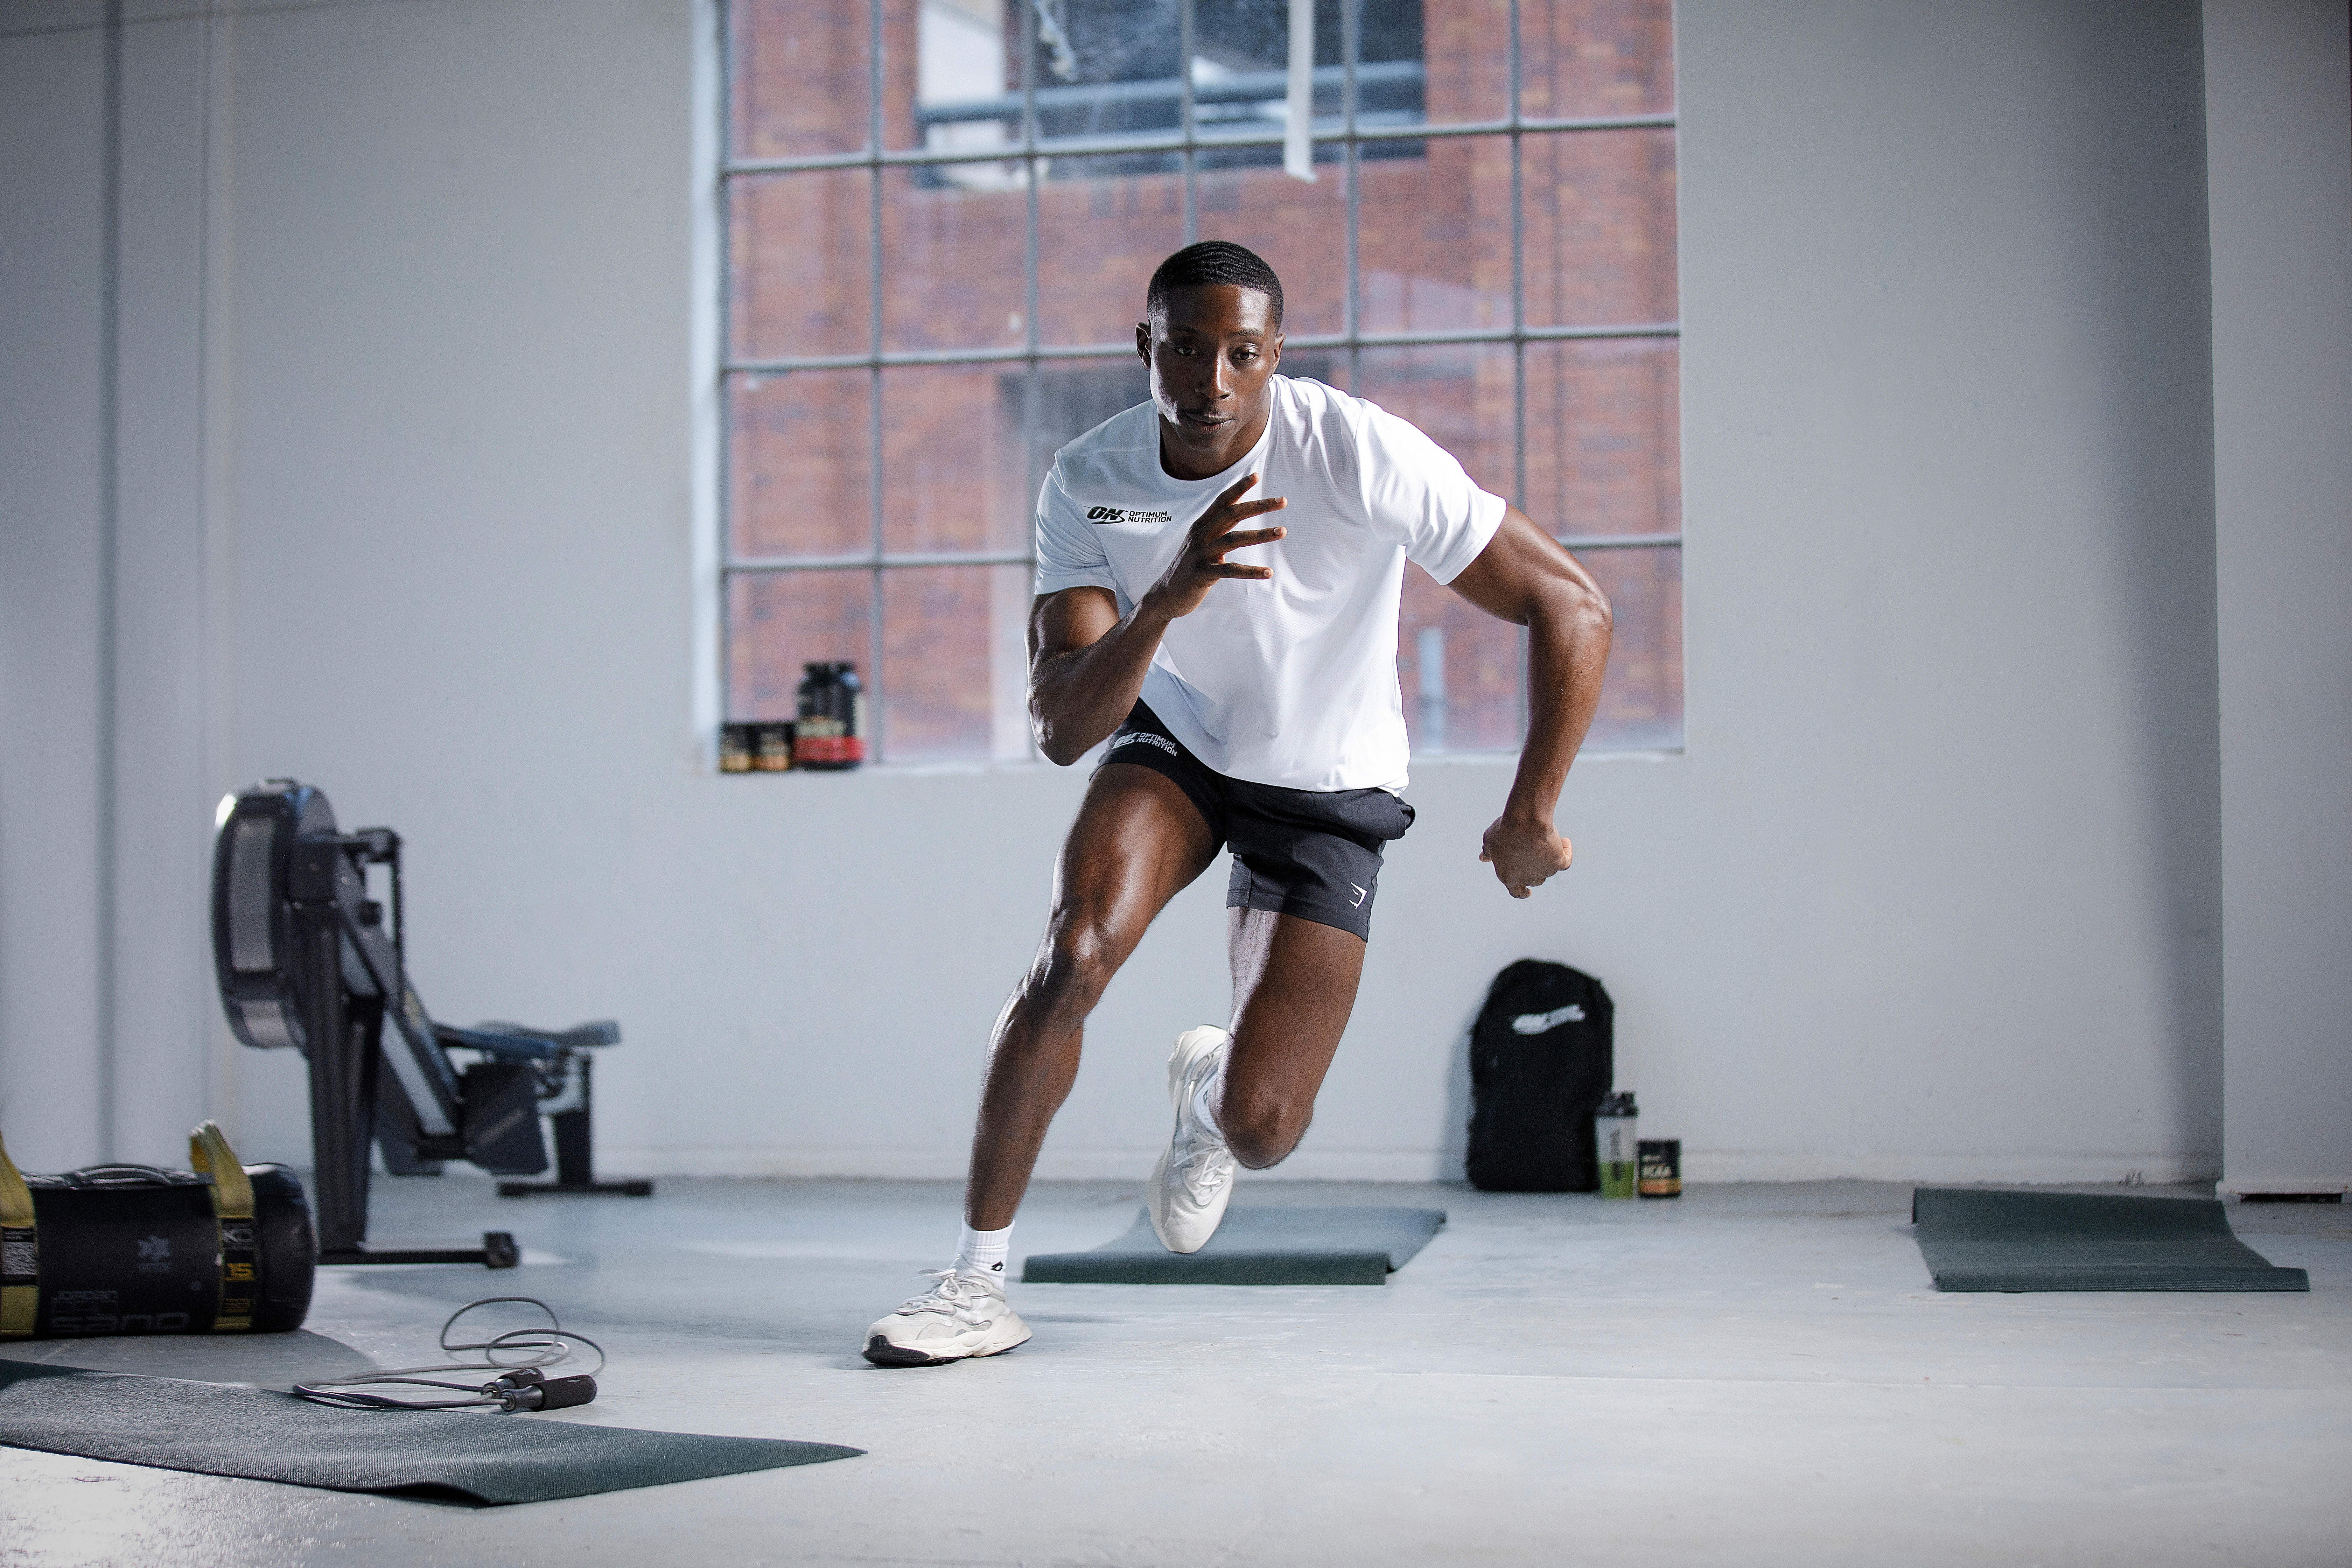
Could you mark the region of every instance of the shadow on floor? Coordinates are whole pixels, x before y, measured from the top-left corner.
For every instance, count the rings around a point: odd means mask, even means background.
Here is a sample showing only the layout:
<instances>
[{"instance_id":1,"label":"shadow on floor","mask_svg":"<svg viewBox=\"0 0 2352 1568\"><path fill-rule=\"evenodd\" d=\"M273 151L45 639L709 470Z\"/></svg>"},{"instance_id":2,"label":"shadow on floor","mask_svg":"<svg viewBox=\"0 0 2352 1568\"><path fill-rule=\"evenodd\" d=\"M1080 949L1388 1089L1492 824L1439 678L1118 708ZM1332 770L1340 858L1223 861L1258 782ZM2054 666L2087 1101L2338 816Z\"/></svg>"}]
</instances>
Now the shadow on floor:
<instances>
[{"instance_id":1,"label":"shadow on floor","mask_svg":"<svg viewBox=\"0 0 2352 1568\"><path fill-rule=\"evenodd\" d=\"M373 1361L342 1342L304 1330L282 1334L133 1336L18 1342L0 1348L0 1358L86 1370L216 1382L252 1383L283 1387L294 1382L342 1377L377 1370Z\"/></svg>"}]
</instances>

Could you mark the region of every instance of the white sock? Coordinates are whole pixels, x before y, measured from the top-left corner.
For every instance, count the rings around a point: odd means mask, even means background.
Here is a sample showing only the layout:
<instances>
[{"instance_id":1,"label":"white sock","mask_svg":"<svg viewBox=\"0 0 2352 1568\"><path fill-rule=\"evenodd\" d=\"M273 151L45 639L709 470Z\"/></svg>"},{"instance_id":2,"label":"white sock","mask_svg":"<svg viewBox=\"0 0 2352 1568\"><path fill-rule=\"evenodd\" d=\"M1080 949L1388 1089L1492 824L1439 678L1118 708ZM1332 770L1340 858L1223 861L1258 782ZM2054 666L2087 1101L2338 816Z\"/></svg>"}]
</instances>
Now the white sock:
<instances>
[{"instance_id":1,"label":"white sock","mask_svg":"<svg viewBox=\"0 0 2352 1568\"><path fill-rule=\"evenodd\" d=\"M1215 1110L1222 1100L1225 1079L1225 1064L1221 1061L1216 1071L1205 1078L1193 1093L1192 1109L1196 1121L1222 1144L1224 1137Z\"/></svg>"},{"instance_id":2,"label":"white sock","mask_svg":"<svg viewBox=\"0 0 2352 1568\"><path fill-rule=\"evenodd\" d=\"M959 1246L954 1266L958 1271L981 1274L1002 1285L1005 1282L1011 1226L992 1231L978 1231L966 1223L961 1226Z\"/></svg>"}]
</instances>

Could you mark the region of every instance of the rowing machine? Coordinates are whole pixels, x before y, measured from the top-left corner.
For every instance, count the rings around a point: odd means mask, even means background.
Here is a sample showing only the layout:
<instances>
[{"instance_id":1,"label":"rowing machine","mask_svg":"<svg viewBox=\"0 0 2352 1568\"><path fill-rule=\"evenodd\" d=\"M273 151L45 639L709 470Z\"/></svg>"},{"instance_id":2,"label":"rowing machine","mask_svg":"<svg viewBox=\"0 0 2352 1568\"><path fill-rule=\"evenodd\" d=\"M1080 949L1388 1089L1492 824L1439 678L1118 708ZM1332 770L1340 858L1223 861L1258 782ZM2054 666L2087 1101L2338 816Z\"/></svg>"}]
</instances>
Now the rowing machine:
<instances>
[{"instance_id":1,"label":"rowing machine","mask_svg":"<svg viewBox=\"0 0 2352 1568\"><path fill-rule=\"evenodd\" d=\"M590 1050L619 1042L618 1025L606 1020L557 1031L492 1023L467 1029L434 1023L405 974L400 836L386 827L339 833L327 797L315 787L286 780L267 780L224 798L218 813L211 905L216 973L230 1028L248 1047L301 1049L308 1065L320 1263L469 1262L511 1268L520 1257L509 1233L485 1232L483 1247L374 1252L365 1247L372 1142L393 1174L437 1174L446 1160L467 1160L497 1176L537 1175L548 1167L541 1116L556 1120L560 1180L549 1184L502 1184L500 1190L651 1193L651 1183L596 1183L590 1162ZM388 868L393 922L367 888L370 866ZM452 1050L473 1058L461 1068Z\"/></svg>"}]
</instances>

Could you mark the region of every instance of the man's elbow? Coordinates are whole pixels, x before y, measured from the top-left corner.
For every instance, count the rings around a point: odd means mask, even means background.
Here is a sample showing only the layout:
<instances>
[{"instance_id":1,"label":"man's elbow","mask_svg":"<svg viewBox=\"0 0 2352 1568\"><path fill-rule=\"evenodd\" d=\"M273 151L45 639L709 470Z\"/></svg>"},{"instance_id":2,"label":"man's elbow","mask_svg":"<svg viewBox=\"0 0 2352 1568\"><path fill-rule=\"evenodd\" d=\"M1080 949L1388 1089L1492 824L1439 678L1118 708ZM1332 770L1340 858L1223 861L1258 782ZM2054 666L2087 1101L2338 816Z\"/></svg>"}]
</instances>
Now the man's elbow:
<instances>
[{"instance_id":1,"label":"man's elbow","mask_svg":"<svg viewBox=\"0 0 2352 1568\"><path fill-rule=\"evenodd\" d=\"M1560 627L1580 640L1594 639L1605 644L1613 633L1613 608L1604 591L1589 577L1580 574L1562 580L1552 598L1552 613Z\"/></svg>"},{"instance_id":2,"label":"man's elbow","mask_svg":"<svg viewBox=\"0 0 2352 1568\"><path fill-rule=\"evenodd\" d=\"M1082 759L1088 747L1073 743L1073 738L1042 711L1033 706L1031 719L1033 737L1041 755L1056 766L1068 766Z\"/></svg>"}]
</instances>

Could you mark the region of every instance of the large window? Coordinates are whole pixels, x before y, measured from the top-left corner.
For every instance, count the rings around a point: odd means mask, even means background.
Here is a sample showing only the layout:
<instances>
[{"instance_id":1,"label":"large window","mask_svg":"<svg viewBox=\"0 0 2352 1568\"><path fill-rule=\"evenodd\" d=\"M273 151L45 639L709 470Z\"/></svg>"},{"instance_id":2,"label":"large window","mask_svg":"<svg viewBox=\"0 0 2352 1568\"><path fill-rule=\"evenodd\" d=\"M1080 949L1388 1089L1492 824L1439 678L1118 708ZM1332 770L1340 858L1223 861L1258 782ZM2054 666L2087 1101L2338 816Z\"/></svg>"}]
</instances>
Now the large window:
<instances>
[{"instance_id":1,"label":"large window","mask_svg":"<svg viewBox=\"0 0 2352 1568\"><path fill-rule=\"evenodd\" d=\"M1409 418L1585 558L1617 605L1617 644L1591 749L1674 749L1683 737L1674 100L1668 0L1315 0L1312 184L1284 173L1289 0L734 0L729 14L724 642L730 717L787 717L804 660L855 658L871 686L874 752L887 763L1028 758L1024 635L1031 589L1030 510L1056 447L1148 394L1131 339L1146 279L1162 256L1197 238L1231 238L1264 254L1286 287L1285 374L1325 380ZM1416 751L1511 749L1523 729L1520 637L1409 567L1398 644L1401 684Z\"/></svg>"}]
</instances>

